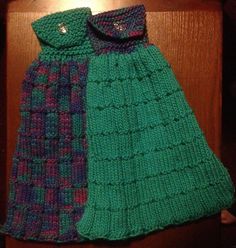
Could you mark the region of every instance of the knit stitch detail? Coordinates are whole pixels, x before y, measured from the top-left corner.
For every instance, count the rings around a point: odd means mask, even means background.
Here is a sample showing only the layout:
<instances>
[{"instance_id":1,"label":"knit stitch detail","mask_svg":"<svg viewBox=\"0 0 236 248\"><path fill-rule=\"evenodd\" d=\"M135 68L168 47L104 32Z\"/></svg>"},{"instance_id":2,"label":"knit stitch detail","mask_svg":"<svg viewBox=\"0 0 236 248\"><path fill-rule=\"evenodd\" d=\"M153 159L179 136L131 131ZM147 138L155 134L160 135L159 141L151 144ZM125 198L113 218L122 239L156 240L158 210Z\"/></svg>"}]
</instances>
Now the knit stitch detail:
<instances>
[{"instance_id":1,"label":"knit stitch detail","mask_svg":"<svg viewBox=\"0 0 236 248\"><path fill-rule=\"evenodd\" d=\"M87 33L87 20L89 16L91 16L91 8L78 8L54 13L44 16L37 20L32 23L32 27L38 38L42 47L42 51L39 55L40 59L46 61L54 60L61 61L69 61L74 60L78 61L78 59L85 58L93 54L93 50ZM60 32L62 27L63 29L61 30L65 32Z\"/></svg>"},{"instance_id":2,"label":"knit stitch detail","mask_svg":"<svg viewBox=\"0 0 236 248\"><path fill-rule=\"evenodd\" d=\"M116 10L104 12L96 15L94 15L88 18L89 26L89 35L94 49L97 54L101 54L111 52L117 52L128 53L132 51L139 45L147 44L148 40L146 26L146 14L144 5L136 5L131 7L121 8Z\"/></svg>"},{"instance_id":3,"label":"knit stitch detail","mask_svg":"<svg viewBox=\"0 0 236 248\"><path fill-rule=\"evenodd\" d=\"M138 37L144 35L145 23L145 9L144 5L137 5L129 7L125 8L122 8L118 10L109 11L105 12L92 16L88 20L89 22L97 31L106 36L108 36L114 39L125 39L133 37Z\"/></svg>"},{"instance_id":4,"label":"knit stitch detail","mask_svg":"<svg viewBox=\"0 0 236 248\"><path fill-rule=\"evenodd\" d=\"M102 238L110 240L124 239L148 233L152 231L218 213L220 209L229 207L233 201L234 187L227 170L209 147L192 109L186 100L185 95L172 70L170 65L157 47L148 43L145 8L142 4L102 13L92 16L90 8L80 8L53 13L43 17L31 24L43 49L26 72L22 87L20 110L21 119L10 178L10 185L6 221L0 231L19 239L63 243L72 241L77 242Z\"/></svg>"},{"instance_id":5,"label":"knit stitch detail","mask_svg":"<svg viewBox=\"0 0 236 248\"><path fill-rule=\"evenodd\" d=\"M119 240L145 234L168 227L197 219L217 213L223 208L229 207L234 201L234 187L228 172L216 155L211 150L181 87L168 63L158 48L152 45L137 48L128 54L116 53L103 54L91 58L88 75L87 94L86 100L87 126L86 133L88 144L88 198L83 216L77 223L77 229L80 234L90 240L98 239Z\"/></svg>"},{"instance_id":6,"label":"knit stitch detail","mask_svg":"<svg viewBox=\"0 0 236 248\"><path fill-rule=\"evenodd\" d=\"M22 86L21 101L21 120L18 132L17 143L13 158L13 163L10 180L10 185L6 221L0 231L19 239L61 243L73 241L78 242L85 240L78 233L74 224L79 220L83 213L84 205L87 199L87 179L86 158L87 146L85 134L85 95L87 75L87 59L77 61L63 62L55 61L47 62L36 59L27 70Z\"/></svg>"}]
</instances>

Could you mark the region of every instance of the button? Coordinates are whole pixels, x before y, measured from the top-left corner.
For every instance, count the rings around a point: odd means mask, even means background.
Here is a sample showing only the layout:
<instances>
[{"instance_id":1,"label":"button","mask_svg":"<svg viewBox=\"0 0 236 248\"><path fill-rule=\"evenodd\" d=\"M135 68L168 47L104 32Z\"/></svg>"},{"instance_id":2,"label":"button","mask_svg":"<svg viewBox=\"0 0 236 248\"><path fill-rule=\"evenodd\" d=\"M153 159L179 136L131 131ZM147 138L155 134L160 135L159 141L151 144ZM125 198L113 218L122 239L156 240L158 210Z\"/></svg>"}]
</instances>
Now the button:
<instances>
[{"instance_id":1,"label":"button","mask_svg":"<svg viewBox=\"0 0 236 248\"><path fill-rule=\"evenodd\" d=\"M68 30L67 26L63 23L59 23L61 24L58 24L58 28L60 33L62 34L66 34Z\"/></svg>"},{"instance_id":2,"label":"button","mask_svg":"<svg viewBox=\"0 0 236 248\"><path fill-rule=\"evenodd\" d=\"M115 28L119 31L121 31L125 30L125 26L120 22L116 21L118 22L114 22L113 24Z\"/></svg>"}]
</instances>

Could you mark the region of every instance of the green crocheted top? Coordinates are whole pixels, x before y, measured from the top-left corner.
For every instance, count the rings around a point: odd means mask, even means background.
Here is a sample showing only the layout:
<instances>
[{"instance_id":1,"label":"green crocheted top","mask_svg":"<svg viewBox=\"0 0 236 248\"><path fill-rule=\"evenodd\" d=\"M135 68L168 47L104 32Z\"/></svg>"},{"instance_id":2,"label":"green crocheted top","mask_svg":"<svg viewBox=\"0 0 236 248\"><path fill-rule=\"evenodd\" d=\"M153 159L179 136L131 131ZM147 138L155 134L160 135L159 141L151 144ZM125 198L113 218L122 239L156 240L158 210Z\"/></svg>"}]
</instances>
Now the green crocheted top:
<instances>
[{"instance_id":1,"label":"green crocheted top","mask_svg":"<svg viewBox=\"0 0 236 248\"><path fill-rule=\"evenodd\" d=\"M87 33L87 22L88 18L92 15L91 10L92 9L84 7L86 8L77 8L51 14L43 17L37 20L32 23L32 27L38 38L39 39L42 50L39 55L39 58L44 61L49 61L53 60L62 61L69 61L74 60L78 61L84 57L88 57L95 53L92 47L91 42Z\"/></svg>"}]
</instances>

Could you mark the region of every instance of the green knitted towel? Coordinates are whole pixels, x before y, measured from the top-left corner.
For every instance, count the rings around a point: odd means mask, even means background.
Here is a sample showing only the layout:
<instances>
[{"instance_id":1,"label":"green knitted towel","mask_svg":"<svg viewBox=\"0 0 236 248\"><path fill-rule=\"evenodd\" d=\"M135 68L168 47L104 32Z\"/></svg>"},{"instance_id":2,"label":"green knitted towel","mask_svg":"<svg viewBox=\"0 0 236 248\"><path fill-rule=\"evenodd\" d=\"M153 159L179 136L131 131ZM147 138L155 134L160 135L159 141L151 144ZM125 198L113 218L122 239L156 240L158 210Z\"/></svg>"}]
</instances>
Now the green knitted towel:
<instances>
[{"instance_id":1,"label":"green knitted towel","mask_svg":"<svg viewBox=\"0 0 236 248\"><path fill-rule=\"evenodd\" d=\"M77 224L79 233L89 239L105 238L111 240L123 239L181 223L217 213L223 208L229 207L233 201L234 188L227 170L209 147L202 131L199 126L193 111L187 102L183 91L176 79L168 63L156 46L151 45L139 48L128 54L109 53L91 58L89 69L86 100L88 153L88 199L83 217Z\"/></svg>"}]
</instances>

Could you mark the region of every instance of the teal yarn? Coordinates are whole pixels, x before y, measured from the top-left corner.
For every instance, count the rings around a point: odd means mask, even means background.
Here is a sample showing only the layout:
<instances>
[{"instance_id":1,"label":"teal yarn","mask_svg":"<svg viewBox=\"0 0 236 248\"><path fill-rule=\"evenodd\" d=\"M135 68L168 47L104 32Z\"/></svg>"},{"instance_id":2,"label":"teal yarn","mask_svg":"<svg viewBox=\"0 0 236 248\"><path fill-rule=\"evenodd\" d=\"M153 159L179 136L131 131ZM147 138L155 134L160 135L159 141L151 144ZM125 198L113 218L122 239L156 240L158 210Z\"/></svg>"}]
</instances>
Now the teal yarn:
<instances>
[{"instance_id":1,"label":"teal yarn","mask_svg":"<svg viewBox=\"0 0 236 248\"><path fill-rule=\"evenodd\" d=\"M101 238L111 240L117 240L145 234L155 230L161 230L171 225L175 225L217 213L223 208L229 207L233 201L234 187L227 170L210 148L180 85L177 80L169 64L156 46L148 45L127 54L110 53L91 58L89 69L86 100L87 124L86 132L88 144L88 198L83 216L77 224L77 230L83 236L91 240Z\"/></svg>"},{"instance_id":2,"label":"teal yarn","mask_svg":"<svg viewBox=\"0 0 236 248\"><path fill-rule=\"evenodd\" d=\"M93 55L94 53L89 37L87 33L87 22L88 18L92 15L91 9L87 7L82 8L76 8L50 14L43 17L35 21L31 24L33 29L36 34L41 46L42 50L39 54L39 58L44 61L50 61L54 60L63 62L74 61L80 61ZM60 26L65 29L65 33L61 32Z\"/></svg>"},{"instance_id":3,"label":"teal yarn","mask_svg":"<svg viewBox=\"0 0 236 248\"><path fill-rule=\"evenodd\" d=\"M92 15L90 8L78 8L50 14L39 19L31 24L40 43L42 50L26 72L22 85L20 113L21 117L10 179L6 221L0 229L0 233L7 234L18 239L57 243L80 242L97 239L119 240L126 239L217 213L223 208L229 207L233 201L234 187L227 170L210 148L180 85L176 79L170 65L157 47L148 42L144 5L138 5Z\"/></svg>"},{"instance_id":4,"label":"teal yarn","mask_svg":"<svg viewBox=\"0 0 236 248\"><path fill-rule=\"evenodd\" d=\"M87 147L85 133L85 101L88 65L88 61L93 51L87 33L87 20L91 13L90 8L79 8L46 15L32 23L33 29L40 43L42 50L28 68L22 82L20 113L21 118L18 130L17 140L12 162L11 174L9 180L9 189L6 219L4 225L0 227L0 232L17 239L56 243L83 242L84 238L77 232L75 224L83 214L84 205L87 199L87 179L86 152Z\"/></svg>"}]
</instances>

